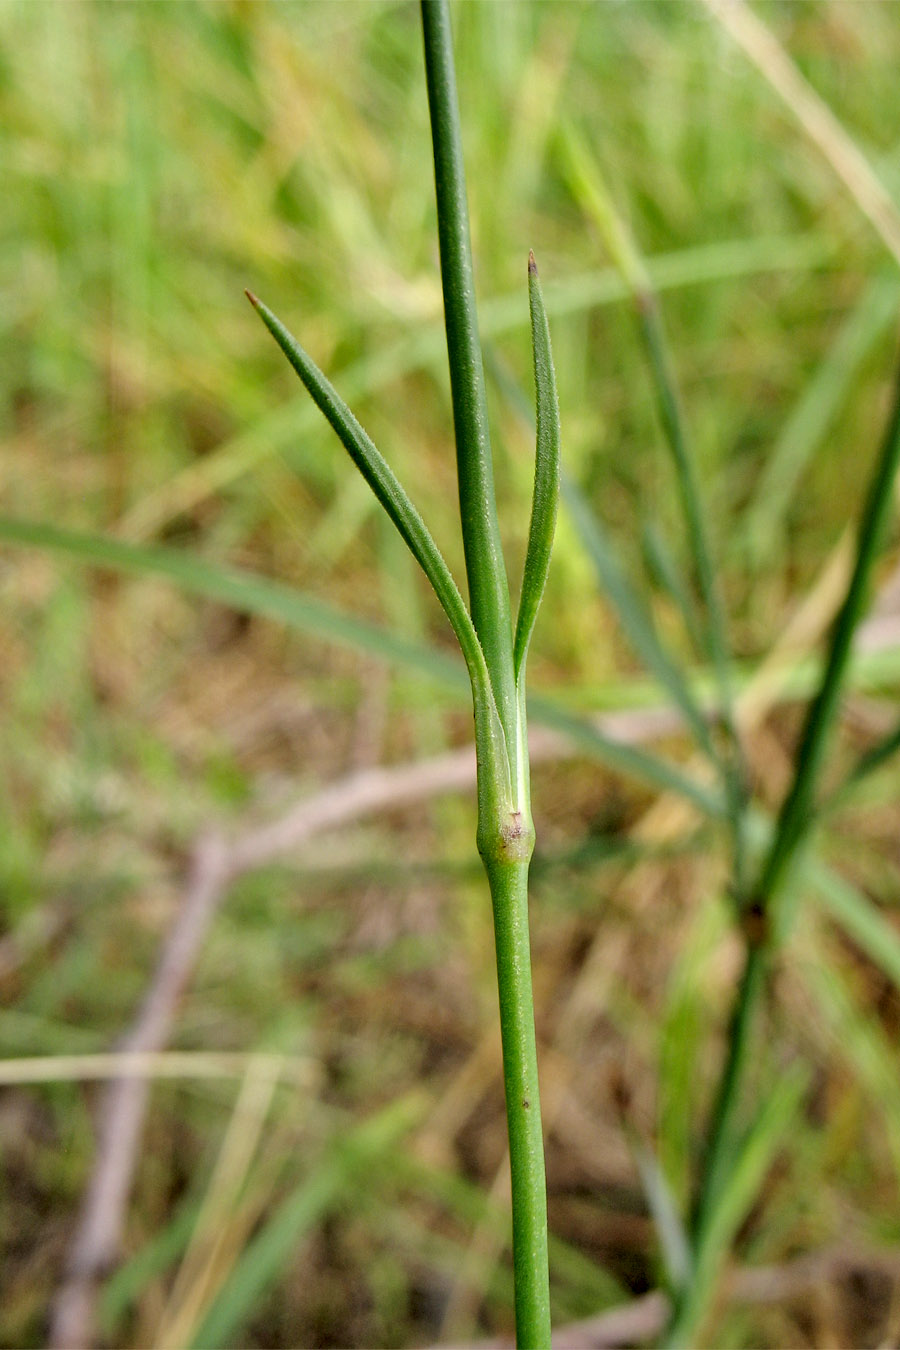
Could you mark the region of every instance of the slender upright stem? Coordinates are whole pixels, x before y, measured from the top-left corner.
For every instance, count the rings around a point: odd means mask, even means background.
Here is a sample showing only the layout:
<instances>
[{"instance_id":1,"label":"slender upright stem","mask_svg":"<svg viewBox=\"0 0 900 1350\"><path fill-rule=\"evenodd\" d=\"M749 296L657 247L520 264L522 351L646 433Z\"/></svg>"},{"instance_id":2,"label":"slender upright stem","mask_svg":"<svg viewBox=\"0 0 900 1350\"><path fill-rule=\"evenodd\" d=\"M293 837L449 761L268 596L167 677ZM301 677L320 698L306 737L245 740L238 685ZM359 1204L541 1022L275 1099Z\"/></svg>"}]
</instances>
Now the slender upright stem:
<instances>
[{"instance_id":1,"label":"slender upright stem","mask_svg":"<svg viewBox=\"0 0 900 1350\"><path fill-rule=\"evenodd\" d=\"M755 941L747 946L745 963L729 1030L726 1058L713 1110L704 1164L703 1182L698 1199L694 1227L701 1236L727 1169L728 1155L734 1141L734 1129L739 1091L748 1061L754 1017L758 998L764 987L766 949L763 942Z\"/></svg>"},{"instance_id":2,"label":"slender upright stem","mask_svg":"<svg viewBox=\"0 0 900 1350\"><path fill-rule=\"evenodd\" d=\"M433 141L439 242L458 467L460 511L472 618L485 653L501 721L513 754L516 713L509 592L497 517L482 357L478 331L464 168L448 3L444 0L421 0L427 85Z\"/></svg>"},{"instance_id":3,"label":"slender upright stem","mask_svg":"<svg viewBox=\"0 0 900 1350\"><path fill-rule=\"evenodd\" d=\"M517 685L508 586L497 518L482 359L477 324L465 182L448 0L421 0L426 71L434 155L438 227L459 484L460 509L472 621L481 646L506 748L502 766L476 725L479 786L478 846L489 880L493 906L512 1192L513 1250L517 1345L537 1350L550 1347L550 1322L546 1194L528 929L528 868L535 838L530 815L524 689ZM521 654L523 682L525 638Z\"/></svg>"},{"instance_id":4,"label":"slender upright stem","mask_svg":"<svg viewBox=\"0 0 900 1350\"><path fill-rule=\"evenodd\" d=\"M828 737L836 719L855 632L862 617L879 542L892 504L894 482L900 465L900 380L898 376L894 401L862 512L855 563L848 590L834 626L818 694L809 707L796 755L793 781L780 810L771 845L752 893L744 899L742 917L747 957L730 1027L728 1051L711 1121L700 1192L694 1218L695 1270L700 1267L709 1247L706 1241L723 1183L728 1174L756 1010L766 985L767 956L782 935L779 924L784 896L797 855L816 819L815 798ZM709 1290L706 1281L695 1278L675 1309L665 1344L672 1346L688 1346L703 1314Z\"/></svg>"},{"instance_id":5,"label":"slender upright stem","mask_svg":"<svg viewBox=\"0 0 900 1350\"><path fill-rule=\"evenodd\" d=\"M893 487L900 463L900 379L898 375L892 409L864 507L859 531L856 560L846 596L836 621L821 686L814 702L810 705L797 756L794 780L780 811L773 843L759 882L758 891L761 902L768 907L773 894L779 890L798 845L809 828L813 812L814 797L828 735L836 718L844 678L850 658L853 638L863 614L878 547L893 500Z\"/></svg>"},{"instance_id":6,"label":"slender upright stem","mask_svg":"<svg viewBox=\"0 0 900 1350\"><path fill-rule=\"evenodd\" d=\"M499 992L502 1048L512 1186L513 1246L517 1346L539 1349L550 1346L550 1323L545 1173L533 1006L528 920L528 860L486 866L492 895Z\"/></svg>"}]
</instances>

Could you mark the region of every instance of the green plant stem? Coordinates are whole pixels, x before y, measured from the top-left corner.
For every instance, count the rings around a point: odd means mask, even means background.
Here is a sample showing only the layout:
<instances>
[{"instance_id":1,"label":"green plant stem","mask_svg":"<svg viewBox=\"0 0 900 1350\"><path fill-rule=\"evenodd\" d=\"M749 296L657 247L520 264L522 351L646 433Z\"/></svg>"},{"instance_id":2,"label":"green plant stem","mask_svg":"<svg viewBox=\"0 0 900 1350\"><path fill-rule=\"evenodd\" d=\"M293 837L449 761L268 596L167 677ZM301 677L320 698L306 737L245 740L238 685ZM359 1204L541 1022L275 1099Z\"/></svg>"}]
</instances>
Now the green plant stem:
<instances>
[{"instance_id":1,"label":"green plant stem","mask_svg":"<svg viewBox=\"0 0 900 1350\"><path fill-rule=\"evenodd\" d=\"M695 1230L702 1233L721 1184L721 1179L727 1170L728 1156L734 1142L734 1127L739 1090L749 1058L752 1029L757 1002L765 984L767 950L763 941L748 942L744 967L730 1026L726 1059L713 1112L704 1166L704 1177L696 1211Z\"/></svg>"},{"instance_id":2,"label":"green plant stem","mask_svg":"<svg viewBox=\"0 0 900 1350\"><path fill-rule=\"evenodd\" d=\"M664 1344L672 1349L690 1346L705 1312L709 1293L710 1256L707 1239L716 1202L733 1161L735 1123L741 1088L750 1057L752 1033L757 1002L765 985L766 971L766 952L763 943L748 944L743 972L729 1030L726 1058L713 1110L704 1162L701 1186L692 1226L693 1240L692 1274L676 1304Z\"/></svg>"},{"instance_id":3,"label":"green plant stem","mask_svg":"<svg viewBox=\"0 0 900 1350\"><path fill-rule=\"evenodd\" d=\"M892 504L893 488L900 462L900 380L898 376L892 409L866 500L859 531L856 559L848 590L835 624L825 670L818 695L810 707L801 740L793 783L780 811L773 842L757 888L760 903L768 910L786 875L797 848L812 823L814 796L828 735L836 718L844 679L851 654L853 637L863 614L878 546Z\"/></svg>"},{"instance_id":4,"label":"green plant stem","mask_svg":"<svg viewBox=\"0 0 900 1350\"><path fill-rule=\"evenodd\" d=\"M517 707L513 663L509 591L497 517L482 355L478 332L464 168L448 3L444 0L421 0L426 74L433 143L439 243L457 457L461 521L472 619L483 648L511 758L514 754ZM516 779L515 764L511 764L512 778Z\"/></svg>"},{"instance_id":5,"label":"green plant stem","mask_svg":"<svg viewBox=\"0 0 900 1350\"><path fill-rule=\"evenodd\" d=\"M512 1187L512 1214L517 1346L537 1349L550 1346L550 1324L545 1172L533 1007L528 918L528 861L485 863L492 895L498 979L501 1032Z\"/></svg>"},{"instance_id":6,"label":"green plant stem","mask_svg":"<svg viewBox=\"0 0 900 1350\"><path fill-rule=\"evenodd\" d=\"M479 693L474 680L478 771L478 846L492 894L512 1188L513 1252L517 1345L541 1350L550 1346L547 1212L529 945L527 879L534 838L530 809L524 688L524 659L534 615L528 607L542 592L555 510L554 475L558 475L558 437L552 434L557 413L546 320L533 262L529 269L539 426L536 479L537 535L533 527L529 545L533 568L526 567L526 610L517 648L522 682L517 685L508 583L497 517L482 357L478 334L459 114L447 0L421 0L426 76L433 142L438 228L457 460L461 522L472 620L483 654L505 745L503 770L477 719Z\"/></svg>"}]
</instances>

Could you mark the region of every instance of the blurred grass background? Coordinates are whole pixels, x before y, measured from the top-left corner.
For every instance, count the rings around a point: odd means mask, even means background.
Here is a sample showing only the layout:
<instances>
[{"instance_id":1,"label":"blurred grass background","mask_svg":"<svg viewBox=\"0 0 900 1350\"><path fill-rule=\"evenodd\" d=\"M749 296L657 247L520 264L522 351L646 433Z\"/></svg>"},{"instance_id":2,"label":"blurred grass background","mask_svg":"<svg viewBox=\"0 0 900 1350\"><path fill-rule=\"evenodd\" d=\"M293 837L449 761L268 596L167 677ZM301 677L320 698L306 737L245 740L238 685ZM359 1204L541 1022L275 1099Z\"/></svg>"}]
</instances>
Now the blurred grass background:
<instances>
[{"instance_id":1,"label":"blurred grass background","mask_svg":"<svg viewBox=\"0 0 900 1350\"><path fill-rule=\"evenodd\" d=\"M438 606L241 296L246 285L275 307L347 398L409 487L458 576L462 577L418 11L408 3L3 3L0 7L0 475L4 511L251 567L416 640L452 649ZM454 7L477 280L490 359L500 515L512 560L524 552L533 446L508 384L531 394L525 262L536 250L550 310L568 471L585 487L634 578L643 577L640 529L650 521L681 551L677 509L632 316L564 164L560 127L581 131L659 286L714 527L737 657L751 672L807 595L856 509L886 407L900 293L898 265L772 89L698 4L491 3ZM291 862L245 879L228 896L181 1010L173 1049L247 1055L246 1078L162 1080L155 1087L122 1260L103 1293L107 1343L290 1345L410 1345L511 1327L502 1176L504 1137L489 903L473 854L474 804L450 796L313 841ZM262 818L358 767L420 758L468 739L466 705L405 669L185 596L159 580L114 578L33 551L1 552L0 1035L3 1059L107 1051L134 1015L180 895L186 853L207 822ZM548 1106L554 1319L579 1318L658 1284L654 1230L619 1117L624 1079L635 1129L655 1147L682 1200L700 1144L738 952L728 939L715 841L690 829L661 858L646 832L622 849L653 799L646 789L582 761L536 767L535 965ZM779 969L759 1073L799 1061L812 1082L801 1116L740 1237L742 1261L776 1263L838 1241L900 1245L897 984L811 904ZM93 1157L96 1084L51 1081L1 1091L3 1344L38 1346ZM782 1L756 7L897 197L900 192L900 26L896 4ZM660 701L642 682L565 518L531 664L532 686L584 711ZM766 1306L720 1308L717 1345L862 1345L897 1333L897 1296L887 1278ZM894 924L900 877L896 768L887 768L835 822L820 852L829 877L864 892ZM192 1301L188 1247L227 1137L246 1144L210 1293ZM857 671L838 762L883 727L900 685L900 643ZM798 714L790 703L770 715L749 746L761 801L778 803ZM684 661L691 659L673 607L659 594L655 616ZM277 1089L260 1079L259 1052L285 1056Z\"/></svg>"}]
</instances>

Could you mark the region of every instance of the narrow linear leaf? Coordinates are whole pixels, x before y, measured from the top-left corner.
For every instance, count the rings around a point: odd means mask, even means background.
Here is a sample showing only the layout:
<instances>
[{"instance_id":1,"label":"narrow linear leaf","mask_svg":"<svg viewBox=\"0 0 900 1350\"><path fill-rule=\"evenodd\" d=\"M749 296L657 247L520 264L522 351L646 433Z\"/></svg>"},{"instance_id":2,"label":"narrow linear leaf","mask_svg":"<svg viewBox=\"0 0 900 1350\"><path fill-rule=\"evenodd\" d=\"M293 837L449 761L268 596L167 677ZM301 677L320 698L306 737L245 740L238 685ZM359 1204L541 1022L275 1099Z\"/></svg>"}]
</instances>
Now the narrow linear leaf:
<instances>
[{"instance_id":1,"label":"narrow linear leaf","mask_svg":"<svg viewBox=\"0 0 900 1350\"><path fill-rule=\"evenodd\" d=\"M806 873L818 892L825 909L834 921L869 958L900 990L900 934L890 921L871 901L831 868L819 861L809 860Z\"/></svg>"},{"instance_id":2,"label":"narrow linear leaf","mask_svg":"<svg viewBox=\"0 0 900 1350\"><path fill-rule=\"evenodd\" d=\"M631 293L655 394L660 422L671 455L697 586L704 608L705 644L716 673L722 717L738 759L738 743L734 720L727 627L710 547L707 527L693 455L679 399L656 294L640 250L617 209L597 161L581 134L569 123L562 130L562 144L573 194L593 221L611 257ZM735 823L740 812L736 762L728 767Z\"/></svg>"},{"instance_id":3,"label":"narrow linear leaf","mask_svg":"<svg viewBox=\"0 0 900 1350\"><path fill-rule=\"evenodd\" d=\"M860 368L894 321L900 296L897 278L880 276L871 281L841 327L820 365L812 374L778 436L751 497L741 514L739 529L754 563L771 556L773 535L782 528L788 510L796 498L797 485L852 390L858 389Z\"/></svg>"},{"instance_id":4,"label":"narrow linear leaf","mask_svg":"<svg viewBox=\"0 0 900 1350\"><path fill-rule=\"evenodd\" d=\"M253 572L208 561L189 553L160 546L130 544L109 536L67 529L47 523L0 516L0 542L10 545L40 548L96 566L138 576L157 576L172 582L182 590L229 606L240 612L266 617L329 642L337 642L414 670L439 683L459 689L467 686L464 668L456 659L397 635L377 625L341 611L297 589Z\"/></svg>"},{"instance_id":5,"label":"narrow linear leaf","mask_svg":"<svg viewBox=\"0 0 900 1350\"><path fill-rule=\"evenodd\" d=\"M861 755L846 777L823 805L827 808L832 807L843 801L861 782L884 766L900 749L900 721L896 726L872 747Z\"/></svg>"},{"instance_id":6,"label":"narrow linear leaf","mask_svg":"<svg viewBox=\"0 0 900 1350\"><path fill-rule=\"evenodd\" d=\"M248 298L329 423L428 578L456 634L473 681L488 679L484 658L471 618L456 584L429 530L397 478L366 432L331 384L289 331L271 310L248 291Z\"/></svg>"},{"instance_id":7,"label":"narrow linear leaf","mask_svg":"<svg viewBox=\"0 0 900 1350\"><path fill-rule=\"evenodd\" d=\"M697 655L702 658L706 655L707 645L698 624L692 596L667 541L651 520L643 523L641 533L641 546L645 564L652 584L669 596L678 609L687 634Z\"/></svg>"},{"instance_id":8,"label":"narrow linear leaf","mask_svg":"<svg viewBox=\"0 0 900 1350\"><path fill-rule=\"evenodd\" d=\"M667 1347L686 1347L698 1344L697 1331L701 1326L714 1293L719 1274L740 1226L757 1197L765 1176L797 1113L808 1084L809 1074L806 1068L793 1066L777 1080L745 1137L698 1238L694 1261L693 1275L664 1342Z\"/></svg>"},{"instance_id":9,"label":"narrow linear leaf","mask_svg":"<svg viewBox=\"0 0 900 1350\"><path fill-rule=\"evenodd\" d=\"M783 1074L773 1086L745 1138L731 1170L720 1191L700 1240L697 1255L697 1284L702 1285L708 1282L731 1247L734 1237L755 1200L767 1172L799 1108L809 1080L809 1070L804 1066L795 1065Z\"/></svg>"},{"instance_id":10,"label":"narrow linear leaf","mask_svg":"<svg viewBox=\"0 0 900 1350\"><path fill-rule=\"evenodd\" d=\"M129 544L110 537L66 529L49 524L0 516L0 543L49 550L91 565L139 576L157 576L172 582L188 593L203 596L245 612L272 619L326 641L338 642L410 669L447 688L459 691L468 686L464 667L454 659L333 608L286 585L245 570L230 568L162 547ZM720 817L723 809L719 798L652 753L606 736L597 727L543 697L530 700L532 716L617 772L691 800L704 814Z\"/></svg>"},{"instance_id":11,"label":"narrow linear leaf","mask_svg":"<svg viewBox=\"0 0 900 1350\"><path fill-rule=\"evenodd\" d=\"M560 471L560 431L558 402L548 323L533 251L529 256L528 275L536 402L536 447L533 503L514 644L514 671L516 682L520 683L529 645L548 574L558 507Z\"/></svg>"},{"instance_id":12,"label":"narrow linear leaf","mask_svg":"<svg viewBox=\"0 0 900 1350\"><path fill-rule=\"evenodd\" d=\"M573 481L566 476L563 481L563 495L584 546L597 572L601 585L615 608L629 641L649 671L667 691L700 745L709 757L718 762L706 718L682 673L662 646L651 617L615 557L600 523L588 505L584 496Z\"/></svg>"},{"instance_id":13,"label":"narrow linear leaf","mask_svg":"<svg viewBox=\"0 0 900 1350\"><path fill-rule=\"evenodd\" d=\"M693 803L703 814L715 819L726 818L726 805L720 793L710 789L684 774L668 761L641 748L609 736L592 723L571 713L543 697L529 697L529 714L547 728L558 731L573 743L612 768L666 791L671 791Z\"/></svg>"},{"instance_id":14,"label":"narrow linear leaf","mask_svg":"<svg viewBox=\"0 0 900 1350\"><path fill-rule=\"evenodd\" d=\"M497 707L495 694L483 651L471 617L447 565L422 518L386 461L341 397L282 322L248 290L247 296L336 434L428 578L457 636L472 684L479 756L493 765L490 774L479 774L479 793L487 791L490 783L506 782L511 800L511 755Z\"/></svg>"},{"instance_id":15,"label":"narrow linear leaf","mask_svg":"<svg viewBox=\"0 0 900 1350\"><path fill-rule=\"evenodd\" d=\"M656 1229L667 1280L671 1290L682 1290L690 1279L692 1260L691 1245L675 1197L658 1160L633 1131L629 1130L631 1147L649 1209Z\"/></svg>"}]
</instances>

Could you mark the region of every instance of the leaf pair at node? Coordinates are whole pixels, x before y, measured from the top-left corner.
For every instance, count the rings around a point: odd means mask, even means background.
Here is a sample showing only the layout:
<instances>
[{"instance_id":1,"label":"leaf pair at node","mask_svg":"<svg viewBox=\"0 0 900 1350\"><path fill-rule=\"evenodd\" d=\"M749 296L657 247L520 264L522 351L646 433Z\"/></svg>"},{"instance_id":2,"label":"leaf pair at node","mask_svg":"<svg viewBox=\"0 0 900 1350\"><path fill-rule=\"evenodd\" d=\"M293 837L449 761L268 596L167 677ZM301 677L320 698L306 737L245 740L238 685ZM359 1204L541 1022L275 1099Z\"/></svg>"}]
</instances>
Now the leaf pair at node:
<instances>
[{"instance_id":1,"label":"leaf pair at node","mask_svg":"<svg viewBox=\"0 0 900 1350\"><path fill-rule=\"evenodd\" d=\"M390 466L337 391L277 316L248 290L247 296L379 501L427 577L456 634L472 682L479 753L489 755L510 785L509 730L502 727L490 671L473 620L451 573L426 524ZM524 731L524 675L526 658L548 572L559 497L560 436L557 394L547 319L533 252L529 257L528 274L537 417L535 476L531 520L517 623L512 643L513 665L520 707L518 731Z\"/></svg>"}]
</instances>

